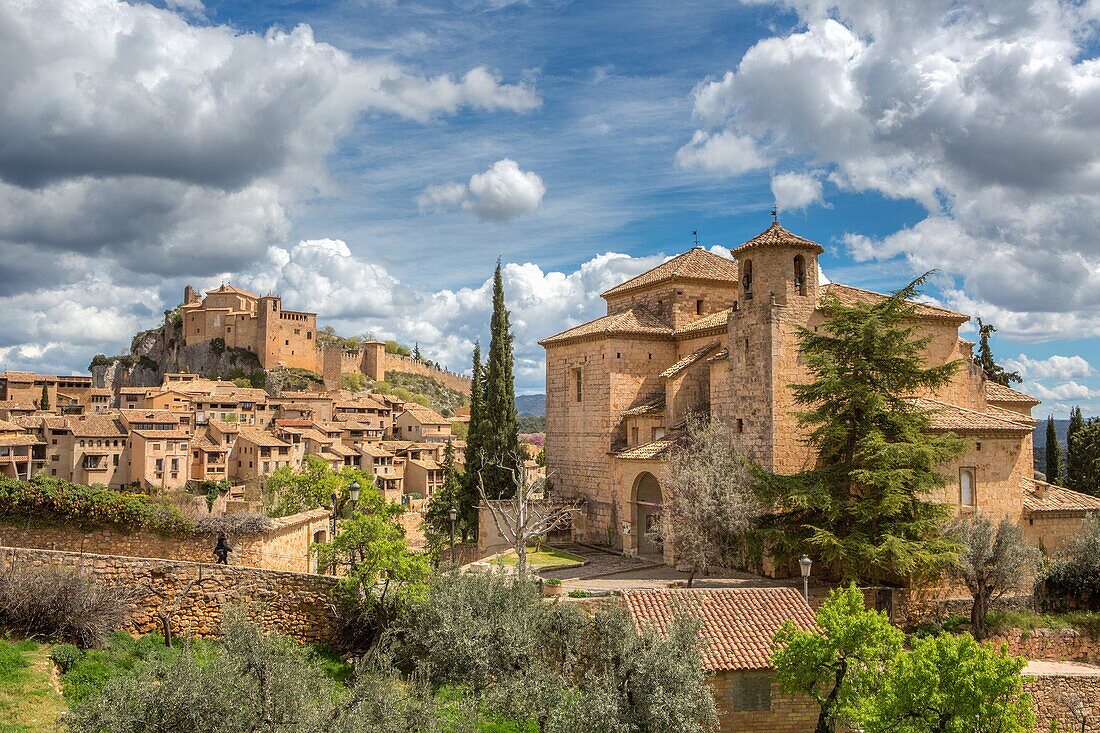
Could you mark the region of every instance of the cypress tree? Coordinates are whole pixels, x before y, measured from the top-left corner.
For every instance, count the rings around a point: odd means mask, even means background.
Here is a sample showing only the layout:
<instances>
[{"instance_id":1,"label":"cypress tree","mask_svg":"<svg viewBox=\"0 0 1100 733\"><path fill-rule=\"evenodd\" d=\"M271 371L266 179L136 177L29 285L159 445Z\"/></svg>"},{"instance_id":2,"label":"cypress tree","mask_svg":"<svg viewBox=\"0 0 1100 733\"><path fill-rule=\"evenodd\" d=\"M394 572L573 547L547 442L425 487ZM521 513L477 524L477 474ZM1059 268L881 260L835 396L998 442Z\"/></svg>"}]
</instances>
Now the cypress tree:
<instances>
[{"instance_id":1,"label":"cypress tree","mask_svg":"<svg viewBox=\"0 0 1100 733\"><path fill-rule=\"evenodd\" d=\"M472 360L472 375L470 405L470 417L465 454L465 472L462 491L458 503L458 509L462 521L463 542L476 538L478 527L477 509L480 499L478 484L484 461L484 371L481 359L481 348L479 342L475 342Z\"/></svg>"},{"instance_id":2,"label":"cypress tree","mask_svg":"<svg viewBox=\"0 0 1100 733\"><path fill-rule=\"evenodd\" d=\"M923 276L882 301L847 305L828 295L820 306L828 318L819 331L799 327L800 344L812 382L792 385L795 402L805 410L798 414L800 423L811 429L810 439L819 454L816 466L799 474L783 475L757 470L762 505L780 508L762 519L761 536L765 548L781 563L796 566L798 556L806 552L822 560L827 572L849 580L877 582L900 578L916 579L933 575L953 563L960 546L943 531L951 510L930 497L949 483L938 468L964 452L964 443L953 434L932 433L929 414L906 396L929 392L946 385L959 365L958 361L926 368L922 354L930 339L918 337L912 327L913 297L924 280Z\"/></svg>"},{"instance_id":3,"label":"cypress tree","mask_svg":"<svg viewBox=\"0 0 1100 733\"><path fill-rule=\"evenodd\" d=\"M519 461L518 420L515 402L513 341L505 299L499 258L493 280L493 310L491 322L491 339L486 367L486 380L483 395L485 431L482 435L486 464L483 470L486 493L491 498L509 498L515 493L515 479L519 474Z\"/></svg>"},{"instance_id":4,"label":"cypress tree","mask_svg":"<svg viewBox=\"0 0 1100 733\"><path fill-rule=\"evenodd\" d=\"M990 380L1004 386L1008 386L1013 382L1018 383L1023 380L1018 372L1008 372L996 362L993 356L990 343L990 336L998 330L991 324L985 324L982 320L978 319L980 341L978 354L975 358L975 362L983 369Z\"/></svg>"},{"instance_id":5,"label":"cypress tree","mask_svg":"<svg viewBox=\"0 0 1100 733\"><path fill-rule=\"evenodd\" d=\"M40 401L39 402L39 410L44 411L50 411L50 404L48 390L47 385L43 384Z\"/></svg>"},{"instance_id":6,"label":"cypress tree","mask_svg":"<svg viewBox=\"0 0 1100 733\"><path fill-rule=\"evenodd\" d=\"M1063 484L1062 467L1061 463L1062 459L1061 448L1058 440L1055 422L1052 415L1048 417L1046 431L1045 464L1045 472L1048 483L1059 485Z\"/></svg>"},{"instance_id":7,"label":"cypress tree","mask_svg":"<svg viewBox=\"0 0 1100 733\"><path fill-rule=\"evenodd\" d=\"M1086 425L1079 406L1075 406L1071 411L1067 435L1066 470L1066 485L1075 490L1080 490L1082 469L1081 462L1082 452L1080 446L1075 446L1074 436L1078 434Z\"/></svg>"},{"instance_id":8,"label":"cypress tree","mask_svg":"<svg viewBox=\"0 0 1100 733\"><path fill-rule=\"evenodd\" d=\"M443 487L432 497L425 514L424 521L429 548L443 560L445 551L449 547L451 525L449 512L453 507L458 513L455 524L456 541L464 541L469 534L467 523L467 516L463 514L461 504L465 488L462 478L457 468L453 442L448 440L443 454L442 467L444 478Z\"/></svg>"}]
</instances>

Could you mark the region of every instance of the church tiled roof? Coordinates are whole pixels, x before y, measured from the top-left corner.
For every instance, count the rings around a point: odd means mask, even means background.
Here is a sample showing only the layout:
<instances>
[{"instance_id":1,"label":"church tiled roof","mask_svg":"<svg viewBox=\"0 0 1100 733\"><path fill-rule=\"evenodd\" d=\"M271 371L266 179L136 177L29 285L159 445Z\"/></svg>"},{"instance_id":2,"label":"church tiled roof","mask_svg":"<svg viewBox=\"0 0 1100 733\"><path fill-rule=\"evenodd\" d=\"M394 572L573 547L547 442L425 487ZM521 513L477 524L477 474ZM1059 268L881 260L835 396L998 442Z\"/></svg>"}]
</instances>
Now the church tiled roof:
<instances>
[{"instance_id":1,"label":"church tiled roof","mask_svg":"<svg viewBox=\"0 0 1100 733\"><path fill-rule=\"evenodd\" d=\"M711 329L725 329L727 325L732 309L728 308L698 319L682 327L676 331L676 336L681 337L690 336Z\"/></svg>"},{"instance_id":2,"label":"church tiled roof","mask_svg":"<svg viewBox=\"0 0 1100 733\"><path fill-rule=\"evenodd\" d=\"M599 318L542 340L538 343L543 345L614 334L672 338L674 332L670 326L658 317L643 307L637 306L630 309Z\"/></svg>"},{"instance_id":3,"label":"church tiled roof","mask_svg":"<svg viewBox=\"0 0 1100 733\"><path fill-rule=\"evenodd\" d=\"M674 377L704 357L720 345L719 341L714 341L685 356L679 360L660 374L660 378L669 378Z\"/></svg>"},{"instance_id":4,"label":"church tiled roof","mask_svg":"<svg viewBox=\"0 0 1100 733\"><path fill-rule=\"evenodd\" d=\"M991 408L985 411L978 411L922 397L908 400L913 404L930 415L932 430L959 433L1005 433L1028 434L1034 429L1035 420L1029 417L997 408Z\"/></svg>"},{"instance_id":5,"label":"church tiled roof","mask_svg":"<svg viewBox=\"0 0 1100 733\"><path fill-rule=\"evenodd\" d=\"M837 283L829 283L822 288L822 294L834 297L843 305L850 306L861 304L869 304L886 299L888 296L880 293ZM961 324L971 320L968 315L949 310L944 308L914 301L914 315L922 318L943 320Z\"/></svg>"},{"instance_id":6,"label":"church tiled roof","mask_svg":"<svg viewBox=\"0 0 1100 733\"><path fill-rule=\"evenodd\" d=\"M754 249L775 246L793 247L810 250L818 254L822 253L824 249L820 244L794 234L783 227L777 222L773 222L768 228L732 251L735 256L742 256L748 251Z\"/></svg>"},{"instance_id":7,"label":"church tiled roof","mask_svg":"<svg viewBox=\"0 0 1100 733\"><path fill-rule=\"evenodd\" d=\"M601 295L605 298L673 279L688 279L718 281L736 283L738 279L738 271L737 264L731 260L714 254L701 247L696 247L683 253L640 275L608 290Z\"/></svg>"},{"instance_id":8,"label":"church tiled roof","mask_svg":"<svg viewBox=\"0 0 1100 733\"><path fill-rule=\"evenodd\" d=\"M687 614L698 619L703 642L702 661L704 669L711 672L771 669L775 634L786 621L791 621L798 629L811 630L816 626L813 612L797 589L788 587L761 588L681 589L624 591L623 600L637 630L667 635L679 615Z\"/></svg>"},{"instance_id":9,"label":"church tiled roof","mask_svg":"<svg viewBox=\"0 0 1100 733\"><path fill-rule=\"evenodd\" d=\"M991 403L1000 403L1023 404L1034 406L1040 404L1040 400L1032 396L992 381L987 381L985 387L985 393L987 401Z\"/></svg>"},{"instance_id":10,"label":"church tiled roof","mask_svg":"<svg viewBox=\"0 0 1100 733\"><path fill-rule=\"evenodd\" d=\"M673 446L673 440L667 437L643 444L619 452L615 457L625 460L652 460L661 458Z\"/></svg>"},{"instance_id":11,"label":"church tiled roof","mask_svg":"<svg viewBox=\"0 0 1100 733\"><path fill-rule=\"evenodd\" d=\"M664 392L660 394L649 397L640 403L626 410L621 413L623 417L627 417L663 413L666 405Z\"/></svg>"}]
</instances>

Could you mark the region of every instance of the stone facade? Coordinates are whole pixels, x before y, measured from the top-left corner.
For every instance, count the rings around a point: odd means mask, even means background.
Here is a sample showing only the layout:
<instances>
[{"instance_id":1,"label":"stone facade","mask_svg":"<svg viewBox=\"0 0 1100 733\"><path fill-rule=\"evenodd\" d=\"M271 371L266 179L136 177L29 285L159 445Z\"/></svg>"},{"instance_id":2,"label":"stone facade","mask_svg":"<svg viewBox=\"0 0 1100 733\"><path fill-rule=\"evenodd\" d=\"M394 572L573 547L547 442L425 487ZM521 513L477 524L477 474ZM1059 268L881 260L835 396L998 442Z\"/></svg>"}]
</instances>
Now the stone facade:
<instances>
[{"instance_id":1,"label":"stone facade","mask_svg":"<svg viewBox=\"0 0 1100 733\"><path fill-rule=\"evenodd\" d=\"M731 259L696 248L604 293L608 315L540 341L546 350L547 453L557 495L587 499L587 535L578 538L633 553L662 554L667 563L676 559L671 541L658 548L646 546L644 525L660 507L662 489L648 490L645 502L638 499L639 486L660 485L664 478L664 453L688 412L704 412L724 420L736 434L745 454L766 468L785 474L811 469L817 457L798 418L792 385L811 379L798 342L800 329L818 330L827 320L821 302L828 296L847 304L875 302L886 296L834 283L822 284L817 259L824 248L775 225L733 251ZM965 440L966 453L941 469L950 481L935 498L955 508L959 514L981 513L995 520L1004 517L1022 521L1026 481L1032 478L1032 408L1039 400L989 382L973 361L972 343L959 338L959 329L970 317L942 308L916 303L912 319L916 338L925 338L924 357L928 366L956 362L960 365L949 384L932 394L910 396L913 401L931 414L933 431L953 432Z\"/></svg>"},{"instance_id":2,"label":"stone facade","mask_svg":"<svg viewBox=\"0 0 1100 733\"><path fill-rule=\"evenodd\" d=\"M216 537L208 536L174 538L141 531L125 533L109 528L86 530L70 525L63 526L5 520L0 522L0 547L32 548L64 552L199 562L211 562ZM311 543L327 541L330 517L328 510L318 509L274 520L275 526L271 531L262 535L230 538L233 549L228 558L231 565L302 573L315 572L315 563L309 552Z\"/></svg>"},{"instance_id":3,"label":"stone facade","mask_svg":"<svg viewBox=\"0 0 1100 733\"><path fill-rule=\"evenodd\" d=\"M185 591L173 621L174 633L179 636L216 637L227 605L238 605L266 631L277 631L303 642L334 641L335 620L330 612L329 595L338 579L332 577L211 564L18 548L0 548L0 566L44 567L53 566L78 568L102 584L129 589L135 596L127 631L143 634L159 631L158 610L168 611Z\"/></svg>"},{"instance_id":4,"label":"stone facade","mask_svg":"<svg viewBox=\"0 0 1100 733\"><path fill-rule=\"evenodd\" d=\"M1100 668L1092 670L1055 670L1049 673L1029 674L1025 671L1024 690L1032 697L1032 708L1035 714L1035 733L1049 733L1054 730L1064 733L1100 733Z\"/></svg>"},{"instance_id":5,"label":"stone facade","mask_svg":"<svg viewBox=\"0 0 1100 733\"><path fill-rule=\"evenodd\" d=\"M809 697L784 695L772 681L770 673L721 672L713 675L708 680L715 698L719 719L719 730L723 733L755 733L759 731L769 731L775 733L808 733L816 728L819 709ZM745 689L759 688L762 683L767 689L766 698L757 694L754 699L746 699Z\"/></svg>"}]
</instances>

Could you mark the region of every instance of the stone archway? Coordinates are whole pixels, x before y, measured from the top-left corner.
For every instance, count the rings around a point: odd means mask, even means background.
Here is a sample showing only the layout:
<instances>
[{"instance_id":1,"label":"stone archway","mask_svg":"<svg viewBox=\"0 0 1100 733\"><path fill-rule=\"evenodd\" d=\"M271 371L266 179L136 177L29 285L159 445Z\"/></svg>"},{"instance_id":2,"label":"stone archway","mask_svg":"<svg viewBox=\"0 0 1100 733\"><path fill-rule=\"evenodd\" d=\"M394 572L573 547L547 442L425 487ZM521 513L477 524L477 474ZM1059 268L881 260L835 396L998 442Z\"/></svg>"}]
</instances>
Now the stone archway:
<instances>
[{"instance_id":1,"label":"stone archway","mask_svg":"<svg viewBox=\"0 0 1100 733\"><path fill-rule=\"evenodd\" d=\"M633 491L634 497L634 524L638 555L663 555L663 545L660 537L654 537L653 534L660 531L660 516L663 498L661 486L653 473L643 472L636 478Z\"/></svg>"}]
</instances>

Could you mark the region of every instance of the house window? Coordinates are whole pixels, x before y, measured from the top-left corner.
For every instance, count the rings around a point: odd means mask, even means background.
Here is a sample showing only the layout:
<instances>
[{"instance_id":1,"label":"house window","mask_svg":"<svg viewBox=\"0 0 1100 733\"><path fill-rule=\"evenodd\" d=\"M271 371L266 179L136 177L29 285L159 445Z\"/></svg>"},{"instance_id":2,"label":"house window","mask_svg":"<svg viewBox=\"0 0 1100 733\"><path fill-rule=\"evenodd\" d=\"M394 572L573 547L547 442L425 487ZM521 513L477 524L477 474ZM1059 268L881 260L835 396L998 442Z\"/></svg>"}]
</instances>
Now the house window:
<instances>
[{"instance_id":1,"label":"house window","mask_svg":"<svg viewBox=\"0 0 1100 733\"><path fill-rule=\"evenodd\" d=\"M970 467L960 468L959 481L959 503L964 507L974 507L976 503L975 498L975 492L976 482L975 469Z\"/></svg>"},{"instance_id":2,"label":"house window","mask_svg":"<svg viewBox=\"0 0 1100 733\"><path fill-rule=\"evenodd\" d=\"M695 309L697 315L702 315L703 311L704 304L704 300L698 298L695 303Z\"/></svg>"},{"instance_id":3,"label":"house window","mask_svg":"<svg viewBox=\"0 0 1100 733\"><path fill-rule=\"evenodd\" d=\"M572 369L573 373L575 392L575 401L580 403L583 399L583 387L582 370L579 368Z\"/></svg>"},{"instance_id":4,"label":"house window","mask_svg":"<svg viewBox=\"0 0 1100 733\"><path fill-rule=\"evenodd\" d=\"M652 430L652 440L655 441L663 438L665 434L664 429L659 427L653 427Z\"/></svg>"},{"instance_id":5,"label":"house window","mask_svg":"<svg viewBox=\"0 0 1100 733\"><path fill-rule=\"evenodd\" d=\"M800 254L794 257L794 285L800 295L806 295L806 281L805 258Z\"/></svg>"},{"instance_id":6,"label":"house window","mask_svg":"<svg viewBox=\"0 0 1100 733\"><path fill-rule=\"evenodd\" d=\"M743 672L732 674L730 687L731 697L731 711L736 712L750 712L769 711L771 707L771 674L766 672Z\"/></svg>"}]
</instances>

